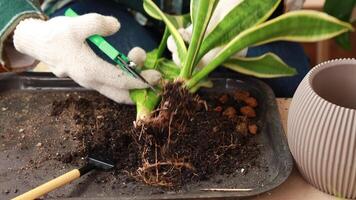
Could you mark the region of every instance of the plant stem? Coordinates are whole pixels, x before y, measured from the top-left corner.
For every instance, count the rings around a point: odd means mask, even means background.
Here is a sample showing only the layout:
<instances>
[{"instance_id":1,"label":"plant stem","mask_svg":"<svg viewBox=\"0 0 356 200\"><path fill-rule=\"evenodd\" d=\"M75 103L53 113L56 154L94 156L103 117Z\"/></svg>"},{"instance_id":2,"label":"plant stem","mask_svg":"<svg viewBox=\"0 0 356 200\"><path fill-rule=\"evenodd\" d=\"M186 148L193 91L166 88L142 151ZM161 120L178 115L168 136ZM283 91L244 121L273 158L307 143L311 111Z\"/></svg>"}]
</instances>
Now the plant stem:
<instances>
[{"instance_id":1,"label":"plant stem","mask_svg":"<svg viewBox=\"0 0 356 200\"><path fill-rule=\"evenodd\" d=\"M216 57L218 58L216 59L215 59L206 66L200 71L196 73L196 74L192 76L192 78L185 83L186 88L189 90L196 86L199 82L205 78L215 69L226 59L224 58L218 59L220 57Z\"/></svg>"},{"instance_id":2,"label":"plant stem","mask_svg":"<svg viewBox=\"0 0 356 200\"><path fill-rule=\"evenodd\" d=\"M167 44L167 40L170 34L168 29L169 28L165 27L164 33L158 48L157 57L157 59L161 57L166 48Z\"/></svg>"},{"instance_id":3,"label":"plant stem","mask_svg":"<svg viewBox=\"0 0 356 200\"><path fill-rule=\"evenodd\" d=\"M192 38L189 46L187 55L183 63L183 65L180 76L186 79L190 78L191 75L197 62L197 56L202 42L207 28L211 17L217 2L216 0L208 0L210 1L202 0L195 0L195 5L194 3L192 4L196 6L196 9L194 9L196 12L193 19L193 29Z\"/></svg>"},{"instance_id":4,"label":"plant stem","mask_svg":"<svg viewBox=\"0 0 356 200\"><path fill-rule=\"evenodd\" d=\"M151 113L156 107L160 101L161 97L152 91L148 89L138 89L134 90L130 90L130 96L132 100L136 103L136 112L137 110L136 120L141 120L146 118L150 116Z\"/></svg>"},{"instance_id":5,"label":"plant stem","mask_svg":"<svg viewBox=\"0 0 356 200\"><path fill-rule=\"evenodd\" d=\"M149 117L151 113L155 108L158 104L160 100L160 95L156 94L152 91L148 89L138 89L134 90L130 90L130 96L132 100L136 103L136 112L137 110L136 120L145 119L143 118ZM164 70L170 72L174 70L167 67L167 70L166 68L167 65L162 64L161 66L158 66L159 62L159 58L161 57L164 52L166 48L167 40L169 35L169 31L167 27L166 26L162 39L158 48L156 51L151 52L154 53L152 64L151 66L145 65L146 68L156 69L157 71ZM179 71L175 73L179 75Z\"/></svg>"}]
</instances>

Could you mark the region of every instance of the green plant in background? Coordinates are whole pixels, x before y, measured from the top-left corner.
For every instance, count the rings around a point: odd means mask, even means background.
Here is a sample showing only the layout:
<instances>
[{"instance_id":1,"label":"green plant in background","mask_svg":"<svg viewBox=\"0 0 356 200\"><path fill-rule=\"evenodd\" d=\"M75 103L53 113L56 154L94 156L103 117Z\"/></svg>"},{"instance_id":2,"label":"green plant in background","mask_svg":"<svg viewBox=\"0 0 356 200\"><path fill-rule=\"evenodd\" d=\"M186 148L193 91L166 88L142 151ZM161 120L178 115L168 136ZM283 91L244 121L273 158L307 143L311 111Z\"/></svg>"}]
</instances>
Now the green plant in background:
<instances>
[{"instance_id":1,"label":"green plant in background","mask_svg":"<svg viewBox=\"0 0 356 200\"><path fill-rule=\"evenodd\" d=\"M356 0L341 0L343 1L335 0L326 0L323 8L325 12L341 20L345 21L349 21L353 24L356 23L356 21L350 21L351 17L352 13L356 6ZM350 37L350 32L347 32L340 35L335 38L336 42L343 48L346 50L351 50Z\"/></svg>"},{"instance_id":2,"label":"green plant in background","mask_svg":"<svg viewBox=\"0 0 356 200\"><path fill-rule=\"evenodd\" d=\"M258 45L280 40L286 41L305 42L313 42L331 38L349 31L353 30L352 26L324 13L315 11L297 11L284 14L271 20L267 20L279 4L281 0L247 0L243 1L232 9L216 26L209 34L205 35L206 29L209 23L210 18L214 10L218 0L192 0L190 7L190 15L174 16L164 13L156 6L152 0L144 0L144 9L150 16L165 23L166 29L162 40L158 48L148 53L144 68L149 69L155 69L161 72L165 83L166 81L182 81L184 87L192 92L197 91L200 87L207 86L212 86L212 84L208 79L208 75L218 67L223 66L240 73L259 77L270 78L288 76L292 76L297 73L295 69L289 66L276 55L272 53L267 53L261 56L252 58L238 58L230 59L231 56L247 47ZM148 116L160 101L160 96L147 89L145 90L140 89L131 91L131 97L137 105L137 119L142 119ZM165 50L167 39L171 34L178 48L178 55L181 61L181 66L177 66L172 60L162 57L163 51ZM213 60L201 69L196 68L197 64L202 57L213 48L224 46ZM177 29L187 26L191 22L193 26L192 38L188 47L179 33ZM164 83L159 87L163 88Z\"/></svg>"}]
</instances>

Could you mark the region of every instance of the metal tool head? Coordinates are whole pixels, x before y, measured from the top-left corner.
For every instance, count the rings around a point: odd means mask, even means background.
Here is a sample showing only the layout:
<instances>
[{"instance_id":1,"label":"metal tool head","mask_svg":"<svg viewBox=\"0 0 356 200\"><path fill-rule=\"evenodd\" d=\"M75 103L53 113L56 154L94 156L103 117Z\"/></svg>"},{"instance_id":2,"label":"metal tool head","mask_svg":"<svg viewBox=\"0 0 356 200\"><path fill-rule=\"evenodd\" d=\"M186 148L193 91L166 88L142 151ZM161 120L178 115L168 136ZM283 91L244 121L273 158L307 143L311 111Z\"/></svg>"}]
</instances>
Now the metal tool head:
<instances>
[{"instance_id":1,"label":"metal tool head","mask_svg":"<svg viewBox=\"0 0 356 200\"><path fill-rule=\"evenodd\" d=\"M97 169L103 170L106 171L113 169L115 166L113 161L106 158L96 156L92 156L92 155L88 157L88 164L95 167Z\"/></svg>"},{"instance_id":2,"label":"metal tool head","mask_svg":"<svg viewBox=\"0 0 356 200\"><path fill-rule=\"evenodd\" d=\"M149 88L157 94L158 92L154 87L154 86L149 83L144 77L140 75L141 74L134 69L138 66L134 63L135 62L129 61L127 62L123 59L119 57L117 58L122 62L124 70L130 74L135 78L140 80L146 84L147 84Z\"/></svg>"}]
</instances>

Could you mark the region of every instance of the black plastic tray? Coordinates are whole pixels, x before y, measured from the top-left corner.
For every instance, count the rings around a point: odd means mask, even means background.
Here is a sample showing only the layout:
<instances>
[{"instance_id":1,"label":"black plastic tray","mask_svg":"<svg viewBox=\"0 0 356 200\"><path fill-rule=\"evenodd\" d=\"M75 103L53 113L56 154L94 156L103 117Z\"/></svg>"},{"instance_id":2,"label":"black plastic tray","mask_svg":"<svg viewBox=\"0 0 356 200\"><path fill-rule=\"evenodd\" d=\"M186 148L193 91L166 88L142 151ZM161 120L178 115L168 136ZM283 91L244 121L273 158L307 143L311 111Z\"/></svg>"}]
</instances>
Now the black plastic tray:
<instances>
[{"instance_id":1,"label":"black plastic tray","mask_svg":"<svg viewBox=\"0 0 356 200\"><path fill-rule=\"evenodd\" d=\"M123 191L119 191L104 189L93 184L93 176L85 176L73 183L52 193L49 197L66 197L72 199L102 198L139 199L181 199L232 198L253 196L273 189L285 181L291 172L293 166L293 162L282 127L274 95L271 89L263 82L253 79L232 79L214 78L214 88L201 90L205 93L225 93L237 88L249 91L258 100L259 104L257 115L260 125L261 132L255 137L262 150L258 161L265 167L248 170L247 174L237 172L234 176L227 177L223 176L215 178L217 181L211 180L194 185L189 185L177 192L148 193L142 188L149 187L141 184L137 185L138 190L133 194L128 194ZM34 73L28 72L19 75L10 73L0 74L0 110L0 120L11 121L11 126L24 127L20 119L12 119L11 109L27 109L26 113L31 119L31 112L42 112L45 116L50 107L50 101L46 99L44 94L77 93L89 93L86 89L82 88L68 78L57 78L49 73ZM33 187L65 172L75 167L66 165L55 170L47 169L34 170L31 174L23 174L17 171L31 158L32 151L20 151L13 147L19 142L17 138L21 135L20 130L14 136L14 141L0 139L0 199L6 199L24 192ZM22 92L38 94L38 98L27 100L26 104L32 105L23 105L25 101L18 99L6 99L9 94ZM213 188L253 188L248 192L209 192L199 190L206 187ZM42 125L36 131L59 132L60 120L50 124ZM6 127L0 127L0 136L6 131ZM10 193L6 194L3 192L10 189ZM54 165L61 165L59 162Z\"/></svg>"}]
</instances>

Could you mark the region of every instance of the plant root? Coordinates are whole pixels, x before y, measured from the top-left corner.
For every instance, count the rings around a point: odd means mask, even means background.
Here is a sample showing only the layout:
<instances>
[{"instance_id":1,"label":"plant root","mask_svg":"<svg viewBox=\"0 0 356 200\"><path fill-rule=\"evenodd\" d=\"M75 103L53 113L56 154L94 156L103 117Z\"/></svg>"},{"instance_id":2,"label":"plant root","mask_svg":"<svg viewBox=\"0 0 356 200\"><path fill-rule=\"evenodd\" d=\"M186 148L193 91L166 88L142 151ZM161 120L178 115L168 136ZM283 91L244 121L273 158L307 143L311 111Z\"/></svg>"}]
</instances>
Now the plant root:
<instances>
[{"instance_id":1,"label":"plant root","mask_svg":"<svg viewBox=\"0 0 356 200\"><path fill-rule=\"evenodd\" d=\"M235 132L234 127L226 130L226 134L221 135L217 135L211 132L205 132L198 134L200 127L195 119L199 115L206 115L209 110L207 103L197 95L191 94L188 90L184 89L180 82L168 83L165 87L162 96L162 100L157 110L153 111L152 117L139 122L140 126L135 128L134 136L141 153L141 159L140 166L137 170L134 176L145 183L150 185L170 187L184 185L184 181L193 179L202 180L207 179L208 175L214 172L216 167L227 160L231 162L236 162L236 159L231 159L238 151L241 145L239 139L240 135Z\"/></svg>"}]
</instances>

